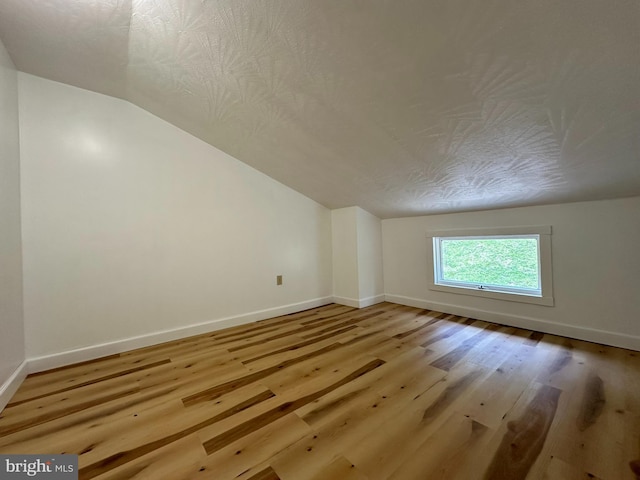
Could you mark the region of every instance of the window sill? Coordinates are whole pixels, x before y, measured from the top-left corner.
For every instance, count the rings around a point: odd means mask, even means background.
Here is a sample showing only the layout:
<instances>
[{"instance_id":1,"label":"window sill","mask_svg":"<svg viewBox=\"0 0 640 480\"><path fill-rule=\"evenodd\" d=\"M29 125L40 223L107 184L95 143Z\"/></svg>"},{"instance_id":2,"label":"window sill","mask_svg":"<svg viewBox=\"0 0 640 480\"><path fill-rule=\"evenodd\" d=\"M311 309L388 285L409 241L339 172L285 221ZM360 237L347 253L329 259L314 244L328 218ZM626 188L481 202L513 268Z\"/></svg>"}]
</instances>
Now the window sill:
<instances>
[{"instance_id":1,"label":"window sill","mask_svg":"<svg viewBox=\"0 0 640 480\"><path fill-rule=\"evenodd\" d=\"M547 306L554 306L554 301L553 297L542 297L531 295L511 293L506 293L493 291L486 289L480 289L464 287L456 287L441 285L431 283L427 286L431 290L457 294L467 295L516 302L533 304Z\"/></svg>"}]
</instances>

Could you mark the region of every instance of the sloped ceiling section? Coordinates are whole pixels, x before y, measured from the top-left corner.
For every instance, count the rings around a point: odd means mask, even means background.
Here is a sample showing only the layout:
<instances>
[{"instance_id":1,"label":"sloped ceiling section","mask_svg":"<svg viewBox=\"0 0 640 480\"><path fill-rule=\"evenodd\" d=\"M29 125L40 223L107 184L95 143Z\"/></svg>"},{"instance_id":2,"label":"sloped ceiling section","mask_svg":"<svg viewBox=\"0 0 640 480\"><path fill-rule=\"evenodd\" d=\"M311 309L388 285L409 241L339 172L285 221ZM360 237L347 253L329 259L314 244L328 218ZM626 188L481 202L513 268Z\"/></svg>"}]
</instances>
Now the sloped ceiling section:
<instances>
[{"instance_id":1,"label":"sloped ceiling section","mask_svg":"<svg viewBox=\"0 0 640 480\"><path fill-rule=\"evenodd\" d=\"M129 100L331 208L358 205L383 218L389 217L640 195L640 2L634 0L151 0L2 0L0 4L0 36L19 70Z\"/></svg>"}]
</instances>

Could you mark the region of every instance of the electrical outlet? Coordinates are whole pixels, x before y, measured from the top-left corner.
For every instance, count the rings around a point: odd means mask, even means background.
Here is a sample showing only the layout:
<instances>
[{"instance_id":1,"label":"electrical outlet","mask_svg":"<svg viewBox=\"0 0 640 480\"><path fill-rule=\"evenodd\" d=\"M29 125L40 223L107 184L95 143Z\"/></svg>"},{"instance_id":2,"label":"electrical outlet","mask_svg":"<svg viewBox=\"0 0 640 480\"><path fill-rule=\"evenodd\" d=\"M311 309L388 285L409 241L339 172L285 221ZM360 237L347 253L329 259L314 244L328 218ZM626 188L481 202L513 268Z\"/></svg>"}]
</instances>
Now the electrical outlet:
<instances>
[{"instance_id":1,"label":"electrical outlet","mask_svg":"<svg viewBox=\"0 0 640 480\"><path fill-rule=\"evenodd\" d=\"M278 285L282 285L283 283L283 276L281 275L277 275L276 278L276 284Z\"/></svg>"}]
</instances>

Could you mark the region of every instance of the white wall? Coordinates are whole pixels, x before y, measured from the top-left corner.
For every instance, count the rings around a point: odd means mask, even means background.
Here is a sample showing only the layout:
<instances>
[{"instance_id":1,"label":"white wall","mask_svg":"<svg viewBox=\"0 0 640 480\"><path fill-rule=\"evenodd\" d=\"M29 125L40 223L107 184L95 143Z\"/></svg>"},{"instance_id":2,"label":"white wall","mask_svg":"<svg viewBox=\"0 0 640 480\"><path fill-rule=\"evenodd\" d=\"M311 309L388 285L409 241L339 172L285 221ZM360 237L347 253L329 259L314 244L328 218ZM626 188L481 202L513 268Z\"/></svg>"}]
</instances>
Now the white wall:
<instances>
[{"instance_id":1,"label":"white wall","mask_svg":"<svg viewBox=\"0 0 640 480\"><path fill-rule=\"evenodd\" d=\"M332 222L333 282L333 294L336 302L357 307L359 299L358 254L357 215L357 207L348 207L331 211Z\"/></svg>"},{"instance_id":2,"label":"white wall","mask_svg":"<svg viewBox=\"0 0 640 480\"><path fill-rule=\"evenodd\" d=\"M27 357L39 357L101 344L105 346L33 362L36 368L44 368L161 340L328 303L331 295L331 211L177 128L124 101L21 73L19 77L21 131L25 317ZM231 317L217 325L190 326ZM149 336L144 339L110 345L114 341ZM284 275L284 285L276 287L275 276ZM166 335L151 334L178 329Z\"/></svg>"},{"instance_id":3,"label":"white wall","mask_svg":"<svg viewBox=\"0 0 640 480\"><path fill-rule=\"evenodd\" d=\"M21 374L15 373L25 359L23 314L22 281L21 229L20 216L20 165L17 73L2 43L0 41L0 411L21 379L11 383L12 376Z\"/></svg>"},{"instance_id":4,"label":"white wall","mask_svg":"<svg viewBox=\"0 0 640 480\"><path fill-rule=\"evenodd\" d=\"M624 199L431 216L382 220L383 250L386 298L391 301L475 317L610 344L640 349L640 197ZM488 299L427 290L427 257L430 253L426 239L426 232L430 230L464 228L515 226L520 225L552 225L553 282L555 305L551 307Z\"/></svg>"},{"instance_id":5,"label":"white wall","mask_svg":"<svg viewBox=\"0 0 640 480\"><path fill-rule=\"evenodd\" d=\"M19 74L20 118L26 354L36 370L236 323L267 317L329 302L332 294L356 301L358 307L381 300L383 290L388 300L640 349L640 305L636 289L640 263L637 246L640 235L640 198L399 219L380 220L356 206L332 212L175 127L126 102L25 74ZM427 230L538 224L553 225L554 308L429 291L426 286ZM21 301L16 73L3 49L0 92L3 107L1 196L2 322L0 380L8 378L24 358ZM284 274L284 286L276 286L275 275Z\"/></svg>"},{"instance_id":6,"label":"white wall","mask_svg":"<svg viewBox=\"0 0 640 480\"><path fill-rule=\"evenodd\" d=\"M382 257L382 245L381 220L357 206L332 210L333 271L334 300L338 303L360 308L384 301Z\"/></svg>"},{"instance_id":7,"label":"white wall","mask_svg":"<svg viewBox=\"0 0 640 480\"><path fill-rule=\"evenodd\" d=\"M384 290L382 253L382 234L381 219L360 208L357 208L357 229L358 261L359 274L358 278L360 306L370 305L384 300Z\"/></svg>"}]
</instances>

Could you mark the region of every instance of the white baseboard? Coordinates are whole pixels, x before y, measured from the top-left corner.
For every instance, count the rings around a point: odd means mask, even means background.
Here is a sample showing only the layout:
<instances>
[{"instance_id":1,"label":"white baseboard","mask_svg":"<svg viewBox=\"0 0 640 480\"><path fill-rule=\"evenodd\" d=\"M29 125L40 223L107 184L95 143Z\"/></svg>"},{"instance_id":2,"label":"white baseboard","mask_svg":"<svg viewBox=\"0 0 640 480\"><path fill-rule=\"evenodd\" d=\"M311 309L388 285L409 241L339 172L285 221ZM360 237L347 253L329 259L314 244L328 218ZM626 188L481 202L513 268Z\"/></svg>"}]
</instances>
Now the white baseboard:
<instances>
[{"instance_id":1,"label":"white baseboard","mask_svg":"<svg viewBox=\"0 0 640 480\"><path fill-rule=\"evenodd\" d=\"M28 374L28 363L25 359L17 368L14 372L0 387L0 412L4 409L19 387Z\"/></svg>"},{"instance_id":2,"label":"white baseboard","mask_svg":"<svg viewBox=\"0 0 640 480\"><path fill-rule=\"evenodd\" d=\"M333 302L339 304L348 306L356 308L360 308L358 299L356 299L345 297L333 296Z\"/></svg>"},{"instance_id":3,"label":"white baseboard","mask_svg":"<svg viewBox=\"0 0 640 480\"><path fill-rule=\"evenodd\" d=\"M361 299L357 299L346 297L333 296L333 302L339 304L348 306L356 308L364 308L385 301L385 294L374 296Z\"/></svg>"},{"instance_id":4,"label":"white baseboard","mask_svg":"<svg viewBox=\"0 0 640 480\"><path fill-rule=\"evenodd\" d=\"M28 359L28 373L33 373L98 358L123 352L213 331L254 322L265 319L298 312L304 310L329 304L333 302L333 297L324 297L311 300L243 314L179 328L157 332L106 343Z\"/></svg>"},{"instance_id":5,"label":"white baseboard","mask_svg":"<svg viewBox=\"0 0 640 480\"><path fill-rule=\"evenodd\" d=\"M402 296L387 294L384 299L389 302L426 309L493 322L505 325L583 340L591 342L640 351L640 336L627 335L603 330L557 323L525 316L506 315L496 312L482 310Z\"/></svg>"},{"instance_id":6,"label":"white baseboard","mask_svg":"<svg viewBox=\"0 0 640 480\"><path fill-rule=\"evenodd\" d=\"M380 295L364 298L359 300L359 308L363 308L374 305L375 304L381 303L385 301L385 296L386 295L382 294Z\"/></svg>"}]
</instances>

